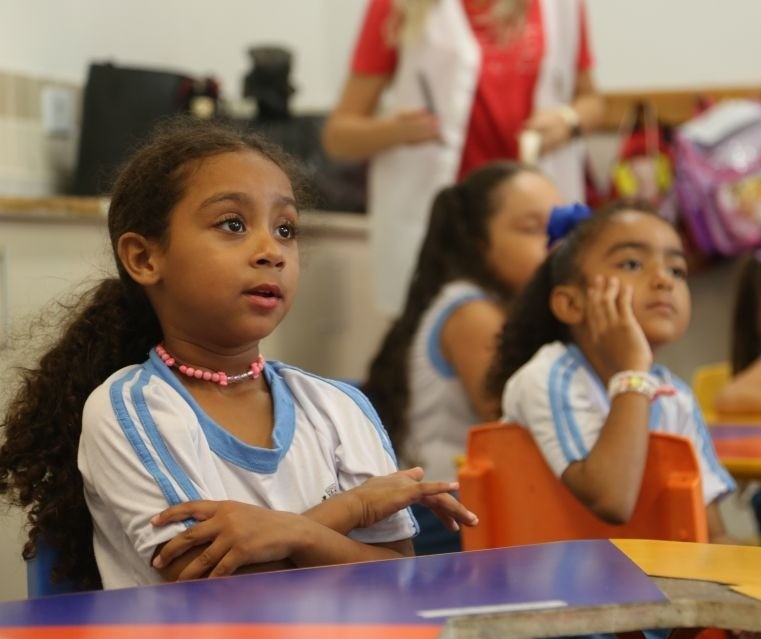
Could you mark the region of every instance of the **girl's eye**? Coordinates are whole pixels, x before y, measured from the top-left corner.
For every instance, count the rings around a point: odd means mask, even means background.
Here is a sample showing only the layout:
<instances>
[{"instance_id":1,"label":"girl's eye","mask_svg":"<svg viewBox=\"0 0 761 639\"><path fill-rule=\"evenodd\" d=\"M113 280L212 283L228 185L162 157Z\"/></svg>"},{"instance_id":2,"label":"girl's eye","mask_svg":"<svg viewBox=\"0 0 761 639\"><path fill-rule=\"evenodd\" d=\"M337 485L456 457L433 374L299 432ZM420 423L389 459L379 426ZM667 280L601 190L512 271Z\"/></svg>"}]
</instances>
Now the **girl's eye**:
<instances>
[{"instance_id":1,"label":"girl's eye","mask_svg":"<svg viewBox=\"0 0 761 639\"><path fill-rule=\"evenodd\" d=\"M619 268L630 271L638 270L641 266L641 261L634 259L628 259L619 263Z\"/></svg>"},{"instance_id":2,"label":"girl's eye","mask_svg":"<svg viewBox=\"0 0 761 639\"><path fill-rule=\"evenodd\" d=\"M673 276L678 279L687 279L688 273L686 268L682 267L672 267L671 270Z\"/></svg>"},{"instance_id":3,"label":"girl's eye","mask_svg":"<svg viewBox=\"0 0 761 639\"><path fill-rule=\"evenodd\" d=\"M298 234L297 227L293 223L287 222L277 226L275 230L276 234L282 239L295 239Z\"/></svg>"},{"instance_id":4,"label":"girl's eye","mask_svg":"<svg viewBox=\"0 0 761 639\"><path fill-rule=\"evenodd\" d=\"M244 232L246 228L245 224L241 218L237 216L232 217L228 218L222 220L216 224L217 227L231 232L236 234Z\"/></svg>"}]
</instances>

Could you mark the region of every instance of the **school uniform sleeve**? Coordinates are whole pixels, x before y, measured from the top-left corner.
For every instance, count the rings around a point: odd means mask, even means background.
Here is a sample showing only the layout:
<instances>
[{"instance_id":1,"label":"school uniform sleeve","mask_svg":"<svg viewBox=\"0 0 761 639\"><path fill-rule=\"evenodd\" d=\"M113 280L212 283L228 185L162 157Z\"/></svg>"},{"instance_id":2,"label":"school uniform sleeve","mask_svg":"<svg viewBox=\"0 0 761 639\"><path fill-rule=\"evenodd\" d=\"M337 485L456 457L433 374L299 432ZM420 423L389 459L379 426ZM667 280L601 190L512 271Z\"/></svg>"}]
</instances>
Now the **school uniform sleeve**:
<instances>
[{"instance_id":1,"label":"school uniform sleeve","mask_svg":"<svg viewBox=\"0 0 761 639\"><path fill-rule=\"evenodd\" d=\"M149 565L156 546L171 539L193 522L177 523L157 528L150 523L151 518L169 506L192 499L224 499L224 493L219 486L207 485L198 469L204 466L194 435L187 425L193 417L166 385L151 384L145 369L134 367L97 389L90 397L85 405L79 451L79 465L84 481L86 494L93 517L101 522L109 535L125 534L145 565Z\"/></svg>"},{"instance_id":2,"label":"school uniform sleeve","mask_svg":"<svg viewBox=\"0 0 761 639\"><path fill-rule=\"evenodd\" d=\"M367 398L355 388L345 386L343 390L349 403L347 413L352 418L339 424L340 442L336 450L337 470L340 489L348 490L359 485L371 477L390 474L398 470L397 461L389 437L376 412ZM418 534L419 530L416 520L408 508L394 514L369 528L355 529L348 536L365 543L376 543L394 541L411 538Z\"/></svg>"},{"instance_id":3,"label":"school uniform sleeve","mask_svg":"<svg viewBox=\"0 0 761 639\"><path fill-rule=\"evenodd\" d=\"M352 72L358 74L392 74L397 64L397 52L395 48L390 46L387 35L392 9L392 0L370 0L355 48L351 65Z\"/></svg>"},{"instance_id":4,"label":"school uniform sleeve","mask_svg":"<svg viewBox=\"0 0 761 639\"><path fill-rule=\"evenodd\" d=\"M712 440L703 416L691 389L681 380L672 375L671 383L677 390L677 399L679 410L679 416L678 433L690 439L693 443L701 471L702 490L705 504L709 504L736 490L736 483L719 461L713 445Z\"/></svg>"},{"instance_id":5,"label":"school uniform sleeve","mask_svg":"<svg viewBox=\"0 0 761 639\"><path fill-rule=\"evenodd\" d=\"M542 454L555 475L560 476L571 463L585 459L593 446L605 421L605 416L589 387L588 375L577 358L559 342L544 347L524 366L509 379L504 389L502 401L502 421L518 423L529 430Z\"/></svg>"},{"instance_id":6,"label":"school uniform sleeve","mask_svg":"<svg viewBox=\"0 0 761 639\"><path fill-rule=\"evenodd\" d=\"M387 433L369 400L356 388L348 384L319 377L291 367L285 367L280 370L287 378L287 382L297 402L312 426L318 432L333 461L338 491L347 491L363 483L372 477L390 474L398 470L396 457ZM397 541L415 536L419 531L416 520L408 508L394 514L369 528L355 529L349 533L349 537L365 543L376 543Z\"/></svg>"}]
</instances>

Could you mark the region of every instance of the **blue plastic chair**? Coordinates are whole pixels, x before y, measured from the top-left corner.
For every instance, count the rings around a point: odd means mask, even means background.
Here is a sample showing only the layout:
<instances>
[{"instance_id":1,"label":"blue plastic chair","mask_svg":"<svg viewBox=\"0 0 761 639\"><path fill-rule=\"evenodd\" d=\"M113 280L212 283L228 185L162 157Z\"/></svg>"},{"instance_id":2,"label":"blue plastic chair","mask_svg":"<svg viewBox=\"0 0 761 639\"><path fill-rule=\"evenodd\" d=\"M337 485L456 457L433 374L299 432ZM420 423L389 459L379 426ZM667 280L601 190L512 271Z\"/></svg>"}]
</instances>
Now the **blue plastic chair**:
<instances>
[{"instance_id":1,"label":"blue plastic chair","mask_svg":"<svg viewBox=\"0 0 761 639\"><path fill-rule=\"evenodd\" d=\"M37 548L37 553L35 557L26 561L27 577L27 598L34 598L43 596L76 592L80 590L70 581L55 583L50 580L51 571L57 559L57 552L44 542L38 541Z\"/></svg>"}]
</instances>

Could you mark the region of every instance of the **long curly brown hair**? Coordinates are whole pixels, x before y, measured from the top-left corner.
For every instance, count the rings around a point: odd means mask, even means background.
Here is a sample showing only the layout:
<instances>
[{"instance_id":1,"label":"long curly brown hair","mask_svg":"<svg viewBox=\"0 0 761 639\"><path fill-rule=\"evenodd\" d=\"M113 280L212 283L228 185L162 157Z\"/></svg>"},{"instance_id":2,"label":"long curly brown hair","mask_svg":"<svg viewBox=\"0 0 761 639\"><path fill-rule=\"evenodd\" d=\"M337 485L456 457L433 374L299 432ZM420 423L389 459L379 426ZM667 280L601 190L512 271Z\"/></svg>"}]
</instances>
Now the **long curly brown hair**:
<instances>
[{"instance_id":1,"label":"long curly brown hair","mask_svg":"<svg viewBox=\"0 0 761 639\"><path fill-rule=\"evenodd\" d=\"M370 365L368 377L362 388L378 412L396 450L401 452L408 430L406 413L409 401L408 359L412 342L425 312L443 287L449 282L460 279L467 279L479 285L493 295L495 299L507 305L514 294L493 272L483 257L484 250L489 244L488 223L498 205L495 199L496 189L523 173L534 169L519 163L506 161L490 163L472 172L460 183L443 189L437 195L433 203L426 235L423 241L402 312L387 332L376 355Z\"/></svg>"},{"instance_id":2,"label":"long curly brown hair","mask_svg":"<svg viewBox=\"0 0 761 639\"><path fill-rule=\"evenodd\" d=\"M26 509L29 535L22 552L24 559L34 558L41 542L56 551L57 559L50 578L55 582L69 580L82 589L101 587L92 545L93 525L84 498L82 478L76 465L83 407L88 395L117 369L145 361L149 349L162 339L162 330L142 288L129 277L116 255L117 239L128 231L166 243L170 212L183 195L193 161L227 152L252 150L270 159L290 176L298 201L309 192L295 163L278 148L253 135L220 124L181 117L164 122L123 167L114 185L108 213L108 228L118 274L99 283L68 309L70 315L59 340L42 356L37 367L19 369L19 383L0 425L3 441L0 451L0 493L11 503Z\"/></svg>"}]
</instances>

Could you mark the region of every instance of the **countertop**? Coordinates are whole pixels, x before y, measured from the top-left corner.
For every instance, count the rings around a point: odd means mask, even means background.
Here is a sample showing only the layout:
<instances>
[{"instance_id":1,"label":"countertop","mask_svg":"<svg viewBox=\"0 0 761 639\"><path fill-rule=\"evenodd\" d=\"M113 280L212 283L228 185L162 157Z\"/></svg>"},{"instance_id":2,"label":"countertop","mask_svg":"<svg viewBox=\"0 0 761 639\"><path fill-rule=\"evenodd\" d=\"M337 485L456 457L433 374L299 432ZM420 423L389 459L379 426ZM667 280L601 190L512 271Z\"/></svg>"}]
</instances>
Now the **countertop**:
<instances>
[{"instance_id":1,"label":"countertop","mask_svg":"<svg viewBox=\"0 0 761 639\"><path fill-rule=\"evenodd\" d=\"M19 222L59 222L63 221L103 223L106 219L108 206L108 198L62 196L28 197L0 196L0 221L5 220ZM335 235L364 237L367 233L367 217L362 214L310 210L302 213L302 224L309 235Z\"/></svg>"}]
</instances>

